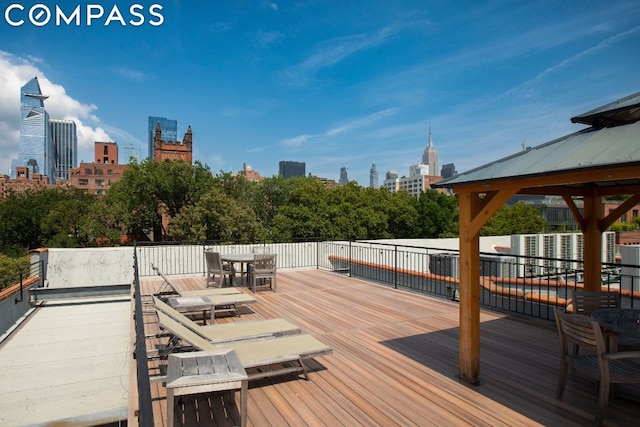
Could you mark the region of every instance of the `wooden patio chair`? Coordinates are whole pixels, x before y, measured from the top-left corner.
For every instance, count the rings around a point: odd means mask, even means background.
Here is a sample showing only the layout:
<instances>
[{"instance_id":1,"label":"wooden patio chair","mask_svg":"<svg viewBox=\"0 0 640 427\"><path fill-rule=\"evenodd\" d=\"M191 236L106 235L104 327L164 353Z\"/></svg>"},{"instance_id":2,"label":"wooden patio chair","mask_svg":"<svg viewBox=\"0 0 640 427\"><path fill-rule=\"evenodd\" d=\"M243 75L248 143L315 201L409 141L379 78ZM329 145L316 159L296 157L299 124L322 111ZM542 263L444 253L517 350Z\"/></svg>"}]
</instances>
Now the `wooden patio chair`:
<instances>
[{"instance_id":1,"label":"wooden patio chair","mask_svg":"<svg viewBox=\"0 0 640 427\"><path fill-rule=\"evenodd\" d=\"M290 335L261 340L235 342L226 344L215 345L162 312L158 311L158 319L161 327L193 349L207 351L232 349L236 351L243 366L247 371L250 381L257 379L293 373L302 373L308 381L307 369L304 360L325 355L332 353L333 349L312 336L307 334Z\"/></svg>"},{"instance_id":2,"label":"wooden patio chair","mask_svg":"<svg viewBox=\"0 0 640 427\"><path fill-rule=\"evenodd\" d=\"M275 292L277 284L276 280L277 260L277 254L254 254L254 262L249 267L249 278L254 294L259 281L261 284L267 280L271 289Z\"/></svg>"},{"instance_id":3,"label":"wooden patio chair","mask_svg":"<svg viewBox=\"0 0 640 427\"><path fill-rule=\"evenodd\" d=\"M163 313L174 320L210 342L216 344L237 341L242 341L269 338L300 333L300 328L296 325L281 318L277 318L264 320L246 321L222 324L206 325L200 325L162 301L158 298L154 298L154 304L157 311Z\"/></svg>"},{"instance_id":4,"label":"wooden patio chair","mask_svg":"<svg viewBox=\"0 0 640 427\"><path fill-rule=\"evenodd\" d=\"M573 313L586 316L590 316L594 310L605 308L620 308L620 293L613 291L586 291L582 289L575 289L573 292L572 301Z\"/></svg>"},{"instance_id":5,"label":"wooden patio chair","mask_svg":"<svg viewBox=\"0 0 640 427\"><path fill-rule=\"evenodd\" d=\"M228 277L231 285L233 282L233 276L235 276L235 270L232 263L223 263L219 252L215 252L210 250L204 250L207 270L207 287L211 283L215 283L219 289L225 286L225 277Z\"/></svg>"},{"instance_id":6,"label":"wooden patio chair","mask_svg":"<svg viewBox=\"0 0 640 427\"><path fill-rule=\"evenodd\" d=\"M556 395L561 398L567 381L569 366L575 373L599 382L598 412L596 418L596 425L602 425L609 399L611 384L622 383L640 383L640 351L620 352L611 353L606 351L605 341L599 323L585 316L578 314L567 314L556 308L554 308L561 349L560 372ZM576 346L585 349L591 349L589 353L576 353Z\"/></svg>"}]
</instances>

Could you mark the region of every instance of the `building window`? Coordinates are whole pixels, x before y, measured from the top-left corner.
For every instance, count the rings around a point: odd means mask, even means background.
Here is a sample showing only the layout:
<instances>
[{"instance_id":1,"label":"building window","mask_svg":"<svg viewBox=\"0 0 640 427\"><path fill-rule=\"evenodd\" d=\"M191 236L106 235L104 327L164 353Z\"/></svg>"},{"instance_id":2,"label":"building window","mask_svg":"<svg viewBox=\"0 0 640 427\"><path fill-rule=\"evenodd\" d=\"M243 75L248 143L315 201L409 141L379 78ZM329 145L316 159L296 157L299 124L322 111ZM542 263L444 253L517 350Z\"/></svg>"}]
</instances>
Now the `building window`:
<instances>
[{"instance_id":1,"label":"building window","mask_svg":"<svg viewBox=\"0 0 640 427\"><path fill-rule=\"evenodd\" d=\"M88 185L88 179L82 178L81 177L78 181L78 185Z\"/></svg>"},{"instance_id":2,"label":"building window","mask_svg":"<svg viewBox=\"0 0 640 427\"><path fill-rule=\"evenodd\" d=\"M104 155L107 156L108 154L108 148L105 144L104 149Z\"/></svg>"},{"instance_id":3,"label":"building window","mask_svg":"<svg viewBox=\"0 0 640 427\"><path fill-rule=\"evenodd\" d=\"M113 170L109 169L108 168L107 173L108 175L112 175L113 174Z\"/></svg>"},{"instance_id":4,"label":"building window","mask_svg":"<svg viewBox=\"0 0 640 427\"><path fill-rule=\"evenodd\" d=\"M95 174L98 175L103 175L103 170L101 169L96 169Z\"/></svg>"},{"instance_id":5,"label":"building window","mask_svg":"<svg viewBox=\"0 0 640 427\"><path fill-rule=\"evenodd\" d=\"M90 168L85 168L85 175L92 175L92 169Z\"/></svg>"},{"instance_id":6,"label":"building window","mask_svg":"<svg viewBox=\"0 0 640 427\"><path fill-rule=\"evenodd\" d=\"M98 186L104 186L105 184L105 180L103 179L96 179L95 181L95 185Z\"/></svg>"}]
</instances>

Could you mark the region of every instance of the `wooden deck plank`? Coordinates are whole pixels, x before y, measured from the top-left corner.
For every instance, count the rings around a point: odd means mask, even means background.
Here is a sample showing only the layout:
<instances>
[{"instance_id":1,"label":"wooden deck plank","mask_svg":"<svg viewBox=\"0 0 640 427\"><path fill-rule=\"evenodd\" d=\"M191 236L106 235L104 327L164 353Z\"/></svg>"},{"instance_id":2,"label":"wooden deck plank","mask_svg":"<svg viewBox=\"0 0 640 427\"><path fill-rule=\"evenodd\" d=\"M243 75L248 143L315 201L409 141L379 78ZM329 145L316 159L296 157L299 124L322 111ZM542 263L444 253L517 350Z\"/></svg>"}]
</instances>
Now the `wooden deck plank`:
<instances>
[{"instance_id":1,"label":"wooden deck plank","mask_svg":"<svg viewBox=\"0 0 640 427\"><path fill-rule=\"evenodd\" d=\"M456 425L517 426L562 425L567 427L592 424L597 400L595 384L569 380L562 401L555 398L559 359L557 335L553 325L514 320L504 315L482 311L481 316L481 386L472 386L458 380L458 305L452 302L388 288L337 274L318 270L285 270L278 273L278 293L262 290L255 294L259 301L244 311L241 318L230 316L215 320L220 323L283 317L335 349L333 354L309 361L310 381L291 376L261 380L250 384L248 410L249 426L392 425ZM188 425L230 425L239 421L214 397L202 396L183 412ZM605 425L617 426L639 425L640 403L612 397ZM166 402L164 386L155 383L152 390L156 425L163 426L166 418ZM171 277L172 282L182 289L205 288L205 276ZM143 279L143 294L160 288L161 279ZM158 330L154 314L145 316L148 334ZM149 340L147 348L153 348L158 340Z\"/></svg>"}]
</instances>

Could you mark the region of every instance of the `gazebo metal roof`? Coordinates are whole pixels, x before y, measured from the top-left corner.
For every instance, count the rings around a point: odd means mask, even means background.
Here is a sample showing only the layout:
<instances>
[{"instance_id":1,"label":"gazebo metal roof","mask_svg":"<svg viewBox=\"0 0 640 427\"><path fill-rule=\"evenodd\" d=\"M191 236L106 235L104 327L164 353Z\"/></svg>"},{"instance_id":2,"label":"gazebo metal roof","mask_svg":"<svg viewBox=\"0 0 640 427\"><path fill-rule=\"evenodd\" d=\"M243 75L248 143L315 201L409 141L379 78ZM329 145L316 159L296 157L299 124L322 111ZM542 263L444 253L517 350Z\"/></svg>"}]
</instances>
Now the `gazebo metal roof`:
<instances>
[{"instance_id":1,"label":"gazebo metal roof","mask_svg":"<svg viewBox=\"0 0 640 427\"><path fill-rule=\"evenodd\" d=\"M493 183L521 178L556 175L596 169L609 169L623 165L640 166L640 92L573 118L572 122L594 124L590 127L495 161L434 184L437 187L454 187L473 183L480 184ZM594 185L605 187L619 188L621 183L616 181L592 182L586 181L582 185ZM627 185L640 185L640 173L638 177L624 180ZM577 181L573 186L580 185ZM545 194L557 194L553 192Z\"/></svg>"}]
</instances>

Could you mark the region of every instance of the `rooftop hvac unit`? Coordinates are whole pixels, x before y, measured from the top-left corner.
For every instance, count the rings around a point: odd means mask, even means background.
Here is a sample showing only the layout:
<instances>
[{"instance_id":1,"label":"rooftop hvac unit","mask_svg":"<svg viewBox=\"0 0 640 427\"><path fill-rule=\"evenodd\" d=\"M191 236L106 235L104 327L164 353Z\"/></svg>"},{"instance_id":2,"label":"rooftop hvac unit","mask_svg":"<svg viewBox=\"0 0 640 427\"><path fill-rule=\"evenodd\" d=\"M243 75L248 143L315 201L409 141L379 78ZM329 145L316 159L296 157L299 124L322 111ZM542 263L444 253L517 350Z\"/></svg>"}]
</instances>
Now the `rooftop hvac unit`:
<instances>
[{"instance_id":1,"label":"rooftop hvac unit","mask_svg":"<svg viewBox=\"0 0 640 427\"><path fill-rule=\"evenodd\" d=\"M640 291L640 246L636 245L620 246L621 262L622 266L620 271L621 281L621 290L627 290Z\"/></svg>"},{"instance_id":2,"label":"rooftop hvac unit","mask_svg":"<svg viewBox=\"0 0 640 427\"><path fill-rule=\"evenodd\" d=\"M506 256L493 257L487 256L480 256L480 276L506 278L517 278L516 257Z\"/></svg>"},{"instance_id":3,"label":"rooftop hvac unit","mask_svg":"<svg viewBox=\"0 0 640 427\"><path fill-rule=\"evenodd\" d=\"M430 255L429 260L429 271L433 274L455 278L459 278L459 258L457 255L449 254L441 253L443 254L436 254Z\"/></svg>"}]
</instances>

